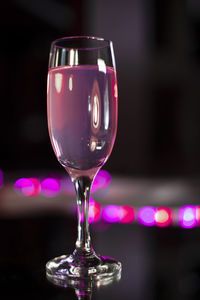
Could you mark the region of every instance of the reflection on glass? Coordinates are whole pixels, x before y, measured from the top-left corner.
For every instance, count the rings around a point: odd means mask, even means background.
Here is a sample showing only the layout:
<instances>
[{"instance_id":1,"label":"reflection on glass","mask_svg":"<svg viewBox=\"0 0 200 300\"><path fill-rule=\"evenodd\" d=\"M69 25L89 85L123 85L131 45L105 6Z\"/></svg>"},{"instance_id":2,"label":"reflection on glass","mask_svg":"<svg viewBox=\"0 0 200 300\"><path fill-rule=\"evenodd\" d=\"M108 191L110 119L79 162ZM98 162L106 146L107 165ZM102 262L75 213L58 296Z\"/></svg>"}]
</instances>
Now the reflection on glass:
<instances>
[{"instance_id":1,"label":"reflection on glass","mask_svg":"<svg viewBox=\"0 0 200 300\"><path fill-rule=\"evenodd\" d=\"M54 147L57 154L58 153L59 158L62 154L62 148L54 138L53 136L52 138L54 143Z\"/></svg>"},{"instance_id":2,"label":"reflection on glass","mask_svg":"<svg viewBox=\"0 0 200 300\"><path fill-rule=\"evenodd\" d=\"M98 58L97 61L99 71L104 73L105 75L106 73L106 65L104 60L100 58Z\"/></svg>"},{"instance_id":3,"label":"reflection on glass","mask_svg":"<svg viewBox=\"0 0 200 300\"><path fill-rule=\"evenodd\" d=\"M107 130L108 130L109 124L109 117L110 119L109 110L109 98L108 87L108 83L106 83L105 91L104 96L104 129Z\"/></svg>"},{"instance_id":4,"label":"reflection on glass","mask_svg":"<svg viewBox=\"0 0 200 300\"><path fill-rule=\"evenodd\" d=\"M73 75L70 75L69 80L69 90L72 91L73 87Z\"/></svg>"},{"instance_id":5,"label":"reflection on glass","mask_svg":"<svg viewBox=\"0 0 200 300\"><path fill-rule=\"evenodd\" d=\"M49 93L49 74L47 77L47 96Z\"/></svg>"},{"instance_id":6,"label":"reflection on glass","mask_svg":"<svg viewBox=\"0 0 200 300\"><path fill-rule=\"evenodd\" d=\"M95 79L93 86L92 95L92 104L91 121L91 128L94 133L97 133L99 129L100 125L101 113L100 92L98 83Z\"/></svg>"},{"instance_id":7,"label":"reflection on glass","mask_svg":"<svg viewBox=\"0 0 200 300\"><path fill-rule=\"evenodd\" d=\"M60 93L62 88L62 84L63 76L61 73L56 73L55 76L55 86L57 93Z\"/></svg>"},{"instance_id":8,"label":"reflection on glass","mask_svg":"<svg viewBox=\"0 0 200 300\"><path fill-rule=\"evenodd\" d=\"M77 66L78 64L78 50L76 49L70 49L68 55L68 64L71 66L75 66L73 65Z\"/></svg>"},{"instance_id":9,"label":"reflection on glass","mask_svg":"<svg viewBox=\"0 0 200 300\"><path fill-rule=\"evenodd\" d=\"M98 128L99 124L99 102L98 97L96 94L94 97L93 112L93 126L96 128Z\"/></svg>"},{"instance_id":10,"label":"reflection on glass","mask_svg":"<svg viewBox=\"0 0 200 300\"><path fill-rule=\"evenodd\" d=\"M78 300L91 300L92 298L92 293L93 291L98 289L109 285L115 282L119 282L121 278L121 272L119 272L116 276L104 278L98 279L100 280L86 280L82 279L76 280L75 278L73 279L68 278L68 280L57 279L52 277L47 274L47 279L52 283L56 285L62 287L67 288L69 287L74 289Z\"/></svg>"},{"instance_id":11,"label":"reflection on glass","mask_svg":"<svg viewBox=\"0 0 200 300\"><path fill-rule=\"evenodd\" d=\"M90 144L90 149L92 152L95 151L98 141L96 137L92 136L91 135Z\"/></svg>"},{"instance_id":12,"label":"reflection on glass","mask_svg":"<svg viewBox=\"0 0 200 300\"><path fill-rule=\"evenodd\" d=\"M115 83L114 86L114 96L117 101L118 98L118 90L117 83Z\"/></svg>"}]
</instances>

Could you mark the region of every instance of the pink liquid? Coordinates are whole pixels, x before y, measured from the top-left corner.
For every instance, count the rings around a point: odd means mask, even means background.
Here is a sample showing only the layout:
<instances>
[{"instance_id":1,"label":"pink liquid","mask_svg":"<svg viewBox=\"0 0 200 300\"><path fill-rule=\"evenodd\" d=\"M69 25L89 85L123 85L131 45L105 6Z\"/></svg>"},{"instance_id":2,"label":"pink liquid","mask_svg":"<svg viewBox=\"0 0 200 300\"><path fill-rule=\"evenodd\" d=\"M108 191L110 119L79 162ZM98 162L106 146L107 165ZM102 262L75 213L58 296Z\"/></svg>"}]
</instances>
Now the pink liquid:
<instances>
[{"instance_id":1,"label":"pink liquid","mask_svg":"<svg viewBox=\"0 0 200 300\"><path fill-rule=\"evenodd\" d=\"M64 66L52 69L48 73L47 101L48 115L48 122L49 132L54 151L59 161L67 170L88 171L97 169L105 163L112 150L115 139L117 127L117 108L118 110L116 75L112 68L107 68L99 69L98 66Z\"/></svg>"}]
</instances>

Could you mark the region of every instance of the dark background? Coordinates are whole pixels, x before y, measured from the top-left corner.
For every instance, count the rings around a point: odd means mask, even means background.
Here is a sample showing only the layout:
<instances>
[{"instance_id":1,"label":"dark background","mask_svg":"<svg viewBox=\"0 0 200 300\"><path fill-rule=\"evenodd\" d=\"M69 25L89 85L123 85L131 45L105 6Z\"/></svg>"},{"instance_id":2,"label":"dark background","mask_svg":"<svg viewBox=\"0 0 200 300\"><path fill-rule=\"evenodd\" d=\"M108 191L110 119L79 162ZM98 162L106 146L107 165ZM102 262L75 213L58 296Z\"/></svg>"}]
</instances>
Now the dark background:
<instances>
[{"instance_id":1,"label":"dark background","mask_svg":"<svg viewBox=\"0 0 200 300\"><path fill-rule=\"evenodd\" d=\"M1 45L0 49L1 67L1 97L0 138L1 142L0 155L0 166L4 171L42 169L57 170L61 169L54 155L48 136L46 114L46 82L49 50L51 41L62 36L81 35L88 35L99 36L113 40L117 66L119 90L119 123L117 139L112 155L105 167L115 173L131 175L199 175L200 171L200 64L200 0L130 0L126 1L104 0L36 0L32 1L20 0L8 0L1 3Z\"/></svg>"},{"instance_id":2,"label":"dark background","mask_svg":"<svg viewBox=\"0 0 200 300\"><path fill-rule=\"evenodd\" d=\"M15 180L28 172L64 171L57 161L52 149L48 135L46 113L46 84L49 49L52 40L61 37L75 35L94 35L113 40L117 65L119 89L119 123L117 139L111 156L104 168L120 176L111 195L108 190L108 202L102 200L102 205L109 204L110 199L121 198L120 203L129 203L134 207L143 205L164 206L174 206L178 210L182 205L191 204L200 205L199 180L195 180L191 186L187 181L160 181L154 184L153 180L143 185L137 182L138 175L145 176L196 176L200 176L200 6L200 0L21 0L3 0L0 7L1 40L0 53L0 86L1 92L0 129L0 167L6 176L12 171L16 171ZM118 286L112 285L95 293L93 299L128 299L143 300L172 299L195 300L200 298L200 246L199 229L200 223L199 218L196 227L190 230L181 228L177 224L168 228L144 227L137 223L131 224L97 224L91 227L93 246L101 254L115 257L121 261L123 266L122 278ZM51 201L41 195L31 198L16 194L11 181L1 189L0 206L0 286L3 299L51 299L55 300L78 299L72 289L59 289L48 284L45 278L45 263L51 258L69 251L73 252L77 226L76 218L69 208L66 195L61 195ZM127 186L135 188L134 196L127 192ZM127 183L123 175L136 176ZM66 197L66 208L61 202Z\"/></svg>"}]
</instances>

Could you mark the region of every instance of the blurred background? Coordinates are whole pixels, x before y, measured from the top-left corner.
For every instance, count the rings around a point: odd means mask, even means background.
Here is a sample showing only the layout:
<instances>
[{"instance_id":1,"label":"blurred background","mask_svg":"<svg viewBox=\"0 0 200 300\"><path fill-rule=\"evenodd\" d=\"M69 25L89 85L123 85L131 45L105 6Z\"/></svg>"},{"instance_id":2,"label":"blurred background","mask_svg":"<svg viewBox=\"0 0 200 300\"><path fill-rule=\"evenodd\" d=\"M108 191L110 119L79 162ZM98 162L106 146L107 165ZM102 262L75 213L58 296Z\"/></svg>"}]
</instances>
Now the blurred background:
<instances>
[{"instance_id":1,"label":"blurred background","mask_svg":"<svg viewBox=\"0 0 200 300\"><path fill-rule=\"evenodd\" d=\"M93 299L129 299L144 300L168 299L197 300L200 295L200 157L200 0L194 0L34 0L7 0L1 2L1 42L0 53L1 63L0 80L1 84L0 137L0 234L1 238L0 257L0 287L5 299L50 299L54 300L77 299L73 290L57 289L47 284L45 277L45 263L51 258L69 251L73 252L77 226L74 189L64 170L59 164L53 152L48 135L46 111L46 85L50 44L56 38L75 35L86 35L99 36L113 41L116 59L119 90L119 122L117 138L112 154L105 166L105 170L96 177L92 192L91 229L94 248L101 254L115 257L123 263L122 279L119 284L96 293ZM33 178L20 178L27 175Z\"/></svg>"},{"instance_id":2,"label":"blurred background","mask_svg":"<svg viewBox=\"0 0 200 300\"><path fill-rule=\"evenodd\" d=\"M113 40L117 65L119 92L119 123L117 139L111 156L106 165L106 169L118 174L153 176L158 175L200 175L200 103L199 99L200 93L200 2L196 0L129 0L125 1L87 0L36 0L32 1L20 0L6 0L1 5L1 46L0 50L1 62L1 115L0 122L1 132L0 167L4 170L34 169L57 170L61 169L54 155L48 136L46 113L46 82L49 50L51 41L59 37L74 35L88 35L99 36Z\"/></svg>"}]
</instances>

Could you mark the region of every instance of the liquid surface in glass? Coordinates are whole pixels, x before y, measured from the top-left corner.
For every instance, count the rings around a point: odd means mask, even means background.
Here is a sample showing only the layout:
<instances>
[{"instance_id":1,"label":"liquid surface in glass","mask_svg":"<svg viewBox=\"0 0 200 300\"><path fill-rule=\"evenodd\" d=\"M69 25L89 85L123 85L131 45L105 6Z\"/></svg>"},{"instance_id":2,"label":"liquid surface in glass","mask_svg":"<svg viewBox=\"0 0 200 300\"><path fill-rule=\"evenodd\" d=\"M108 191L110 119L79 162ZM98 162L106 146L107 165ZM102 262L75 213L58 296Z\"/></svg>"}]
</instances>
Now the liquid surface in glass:
<instances>
[{"instance_id":1,"label":"liquid surface in glass","mask_svg":"<svg viewBox=\"0 0 200 300\"><path fill-rule=\"evenodd\" d=\"M47 98L48 125L50 136L54 151L60 163L65 167L81 170L88 170L102 166L106 161L112 150L115 139L117 127L117 111L118 107L116 74L113 68L104 66L95 66L85 65L83 66L64 66L50 69L48 75Z\"/></svg>"}]
</instances>

